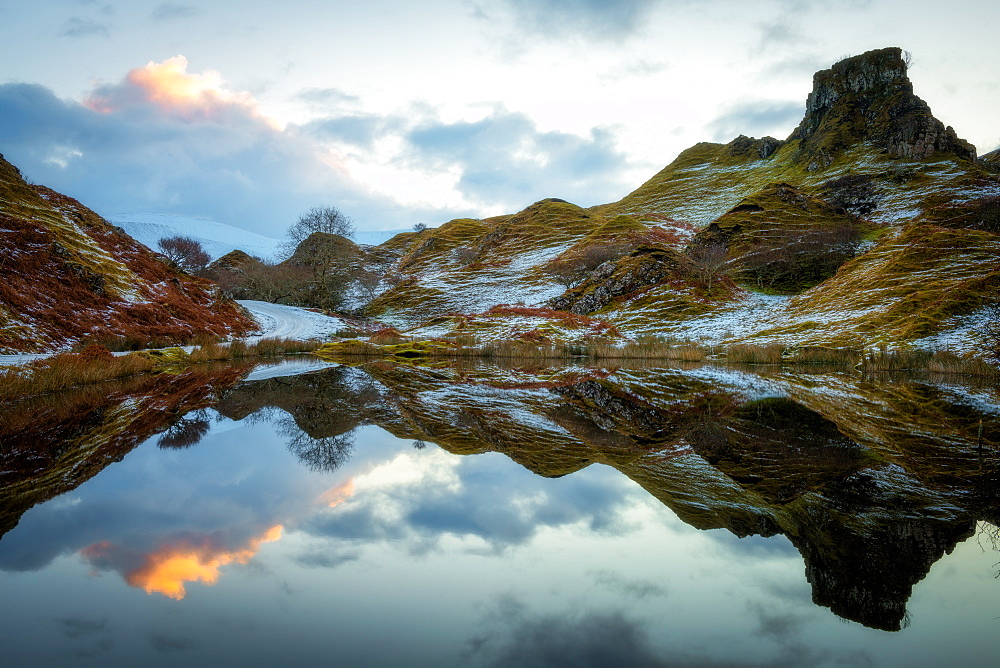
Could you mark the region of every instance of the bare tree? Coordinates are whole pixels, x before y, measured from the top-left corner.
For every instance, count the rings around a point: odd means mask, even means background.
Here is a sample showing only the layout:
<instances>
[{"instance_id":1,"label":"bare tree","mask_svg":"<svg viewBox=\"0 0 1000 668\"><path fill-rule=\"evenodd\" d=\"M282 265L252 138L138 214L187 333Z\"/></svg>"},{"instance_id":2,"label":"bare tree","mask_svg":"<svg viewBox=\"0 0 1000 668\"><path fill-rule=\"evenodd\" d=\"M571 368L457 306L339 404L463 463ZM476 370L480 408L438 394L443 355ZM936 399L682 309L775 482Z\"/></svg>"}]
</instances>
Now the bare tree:
<instances>
[{"instance_id":1,"label":"bare tree","mask_svg":"<svg viewBox=\"0 0 1000 668\"><path fill-rule=\"evenodd\" d=\"M198 241L190 237L182 236L175 236L160 239L157 244L164 256L176 267L193 274L203 272L211 260L211 258Z\"/></svg>"},{"instance_id":2,"label":"bare tree","mask_svg":"<svg viewBox=\"0 0 1000 668\"><path fill-rule=\"evenodd\" d=\"M726 246L720 243L709 243L695 246L691 250L690 255L699 276L706 285L707 291L711 293L715 279L723 273L726 267L728 254Z\"/></svg>"},{"instance_id":3,"label":"bare tree","mask_svg":"<svg viewBox=\"0 0 1000 668\"><path fill-rule=\"evenodd\" d=\"M413 224L413 228L414 232L418 233L422 232L427 229L427 225L421 222L420 222Z\"/></svg>"},{"instance_id":4,"label":"bare tree","mask_svg":"<svg viewBox=\"0 0 1000 668\"><path fill-rule=\"evenodd\" d=\"M356 231L353 220L337 208L333 206L318 206L310 209L299 217L299 219L288 228L287 233L288 241L283 243L279 248L279 253L287 257L293 253L299 244L315 232L320 232L339 235L348 238L353 238Z\"/></svg>"}]
</instances>

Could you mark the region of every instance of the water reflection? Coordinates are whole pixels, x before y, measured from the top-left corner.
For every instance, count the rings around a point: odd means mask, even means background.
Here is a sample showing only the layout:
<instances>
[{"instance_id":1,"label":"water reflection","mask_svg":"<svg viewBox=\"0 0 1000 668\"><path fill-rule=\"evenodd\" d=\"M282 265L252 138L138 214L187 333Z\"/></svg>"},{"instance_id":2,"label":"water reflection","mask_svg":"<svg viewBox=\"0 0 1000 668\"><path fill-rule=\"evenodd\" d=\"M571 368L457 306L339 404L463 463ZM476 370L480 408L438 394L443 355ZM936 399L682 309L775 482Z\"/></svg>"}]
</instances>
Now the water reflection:
<instances>
[{"instance_id":1,"label":"water reflection","mask_svg":"<svg viewBox=\"0 0 1000 668\"><path fill-rule=\"evenodd\" d=\"M179 600L186 595L185 582L215 583L226 564L246 563L285 528L346 545L375 540L405 541L413 553L427 553L449 537L472 542L481 553L499 553L532 540L541 530L583 523L598 534L615 535L630 526L619 487L569 475L553 488L452 455L498 453L545 478L561 478L598 462L617 469L695 529L726 529L734 537L785 535L787 542L760 543L762 550L796 550L801 556L814 603L867 626L894 632L906 625L908 598L936 561L974 534L978 521L997 523L1000 433L997 389L932 378L866 378L844 374L722 369L717 367L629 369L510 369L373 364L242 383L247 367L222 366L122 384L8 407L0 421L4 534L31 506L72 490L151 437L170 460L147 472L148 481L127 481L77 506L53 507L33 518L17 541L0 540L0 569L40 569L62 554L79 553L96 572L117 572L129 585ZM468 654L502 662L531 661L542 638L564 656L599 651L604 630L614 629L620 661L640 664L649 658L646 638L619 615L557 618L527 612L508 601L494 611L498 629L509 628L511 641L495 630L472 641ZM337 478L302 478L289 468L256 469L220 427L232 424L242 430L265 426L307 471ZM410 450L350 471L368 455L355 446L358 430L373 424L412 444ZM662 586L604 572L593 583L628 596L662 596ZM184 455L210 434L226 464L210 470L185 470ZM358 557L349 552L301 554L301 564L333 569ZM787 634L791 621L770 610L755 611L762 633ZM741 552L751 556L758 542L740 542Z\"/></svg>"}]
</instances>

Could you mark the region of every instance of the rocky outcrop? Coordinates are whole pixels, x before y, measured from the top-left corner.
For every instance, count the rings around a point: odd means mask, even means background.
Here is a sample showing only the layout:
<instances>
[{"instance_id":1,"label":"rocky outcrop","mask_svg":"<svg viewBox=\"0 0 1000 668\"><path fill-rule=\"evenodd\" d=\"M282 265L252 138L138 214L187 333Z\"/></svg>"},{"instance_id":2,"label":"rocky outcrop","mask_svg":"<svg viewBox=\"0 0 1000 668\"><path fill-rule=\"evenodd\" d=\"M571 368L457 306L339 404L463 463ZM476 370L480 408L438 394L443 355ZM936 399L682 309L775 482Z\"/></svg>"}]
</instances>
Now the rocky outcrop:
<instances>
[{"instance_id":1,"label":"rocky outcrop","mask_svg":"<svg viewBox=\"0 0 1000 668\"><path fill-rule=\"evenodd\" d=\"M892 47L871 51L839 62L829 69L814 74L813 89L806 101L806 116L788 139L800 141L798 158L810 172L826 168L847 148L859 142L870 142L885 153L899 158L922 159L940 152L969 160L976 160L975 147L959 137L951 127L947 127L933 116L927 104L913 93L913 87L907 75L907 58L899 48Z\"/></svg>"},{"instance_id":2,"label":"rocky outcrop","mask_svg":"<svg viewBox=\"0 0 1000 668\"><path fill-rule=\"evenodd\" d=\"M551 301L550 305L554 308L580 314L592 313L601 310L620 297L633 295L660 283L679 278L690 273L691 261L677 251L652 247L641 247L628 257L602 264L584 282Z\"/></svg>"},{"instance_id":3,"label":"rocky outcrop","mask_svg":"<svg viewBox=\"0 0 1000 668\"><path fill-rule=\"evenodd\" d=\"M775 153L785 142L768 136L758 139L740 134L736 139L732 140L725 148L727 155L733 157L748 157L756 159L764 159L769 157Z\"/></svg>"}]
</instances>

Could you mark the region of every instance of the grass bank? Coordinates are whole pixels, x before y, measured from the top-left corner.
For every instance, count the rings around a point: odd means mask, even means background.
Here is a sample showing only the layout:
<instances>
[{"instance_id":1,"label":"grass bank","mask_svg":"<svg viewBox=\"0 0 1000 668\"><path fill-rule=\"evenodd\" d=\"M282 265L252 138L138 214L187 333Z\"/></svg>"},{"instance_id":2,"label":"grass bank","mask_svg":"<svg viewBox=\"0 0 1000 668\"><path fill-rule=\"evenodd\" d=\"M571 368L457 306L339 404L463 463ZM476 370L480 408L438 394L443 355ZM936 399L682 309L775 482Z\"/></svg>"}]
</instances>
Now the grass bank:
<instances>
[{"instance_id":1,"label":"grass bank","mask_svg":"<svg viewBox=\"0 0 1000 668\"><path fill-rule=\"evenodd\" d=\"M125 355L114 355L108 348L98 344L91 344L78 352L61 353L20 366L0 370L0 401L21 397L55 392L73 387L136 375L208 362L257 358L273 358L314 351L321 344L284 339L264 339L249 345L239 341L226 345L211 343L197 347L188 352L180 348L171 348L133 352Z\"/></svg>"},{"instance_id":2,"label":"grass bank","mask_svg":"<svg viewBox=\"0 0 1000 668\"><path fill-rule=\"evenodd\" d=\"M450 359L475 359L515 363L560 359L617 360L666 360L688 362L714 361L735 364L766 365L821 365L872 373L904 371L964 375L1000 379L1000 366L978 359L963 357L949 351L899 350L882 349L865 351L845 348L807 347L785 347L779 344L762 345L738 344L727 346L705 346L690 342L656 337L644 337L621 344L597 343L564 344L552 343L538 344L519 340L482 342L472 337L413 340L397 335L374 338L367 341L349 339L325 344L316 351L317 355L334 360L341 358L377 359L382 358L409 359L429 358Z\"/></svg>"}]
</instances>

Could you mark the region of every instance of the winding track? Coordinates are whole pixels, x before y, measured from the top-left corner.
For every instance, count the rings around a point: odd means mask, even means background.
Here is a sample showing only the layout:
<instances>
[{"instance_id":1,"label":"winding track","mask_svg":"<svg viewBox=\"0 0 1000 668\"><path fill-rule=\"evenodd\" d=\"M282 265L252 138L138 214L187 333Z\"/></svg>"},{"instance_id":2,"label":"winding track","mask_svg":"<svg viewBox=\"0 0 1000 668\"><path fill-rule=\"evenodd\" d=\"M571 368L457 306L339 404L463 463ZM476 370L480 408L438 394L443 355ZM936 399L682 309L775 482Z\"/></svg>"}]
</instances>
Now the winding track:
<instances>
[{"instance_id":1,"label":"winding track","mask_svg":"<svg viewBox=\"0 0 1000 668\"><path fill-rule=\"evenodd\" d=\"M327 316L297 307L252 300L238 300L238 303L248 310L260 324L260 333L243 339L248 343L253 343L265 338L286 338L302 340L328 338L344 326L344 322L338 318ZM46 357L54 353L43 353L39 354L24 354L0 355L0 366L19 366L34 360Z\"/></svg>"},{"instance_id":2,"label":"winding track","mask_svg":"<svg viewBox=\"0 0 1000 668\"><path fill-rule=\"evenodd\" d=\"M297 307L252 300L238 300L239 304L248 310L260 324L261 329L260 333L245 340L249 343L265 338L286 338L302 340L327 338L343 327L344 323L338 318L328 316Z\"/></svg>"}]
</instances>

